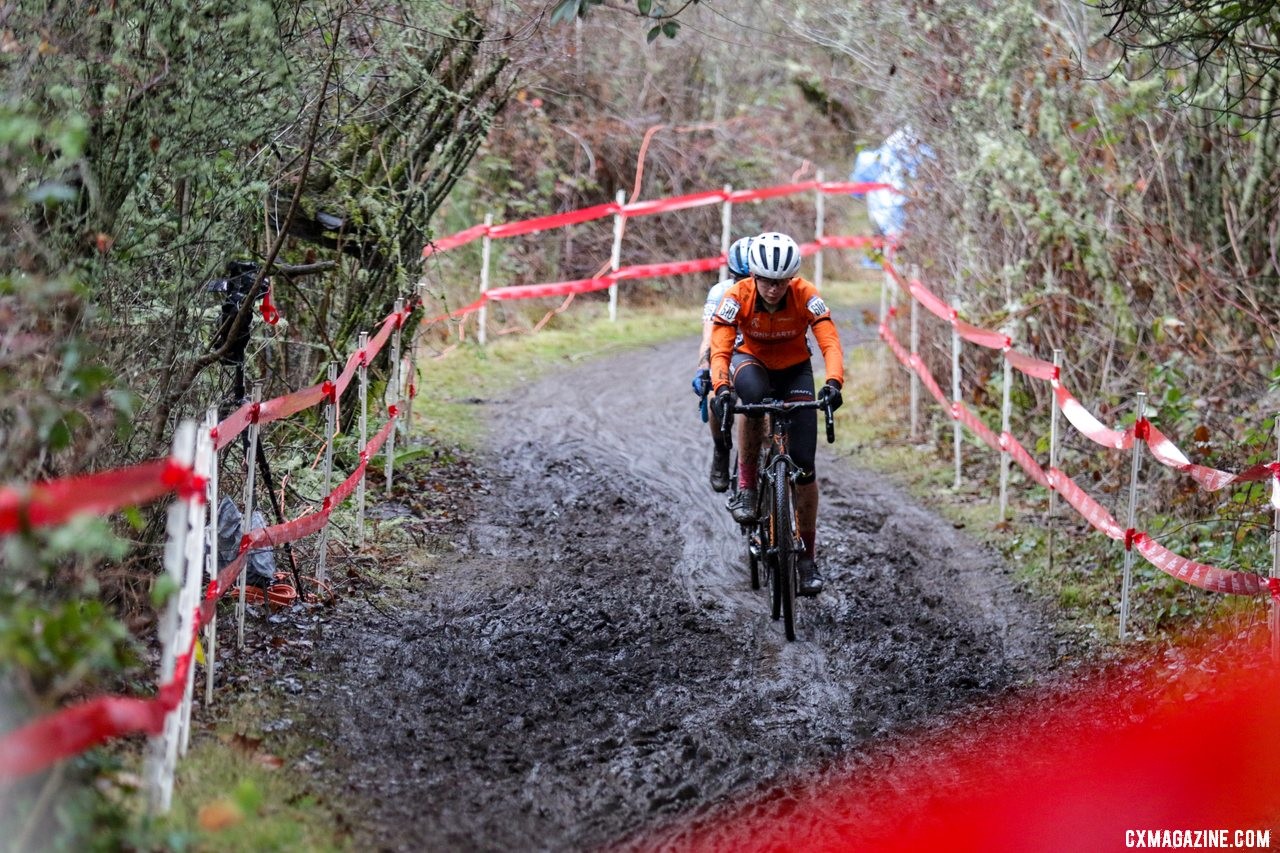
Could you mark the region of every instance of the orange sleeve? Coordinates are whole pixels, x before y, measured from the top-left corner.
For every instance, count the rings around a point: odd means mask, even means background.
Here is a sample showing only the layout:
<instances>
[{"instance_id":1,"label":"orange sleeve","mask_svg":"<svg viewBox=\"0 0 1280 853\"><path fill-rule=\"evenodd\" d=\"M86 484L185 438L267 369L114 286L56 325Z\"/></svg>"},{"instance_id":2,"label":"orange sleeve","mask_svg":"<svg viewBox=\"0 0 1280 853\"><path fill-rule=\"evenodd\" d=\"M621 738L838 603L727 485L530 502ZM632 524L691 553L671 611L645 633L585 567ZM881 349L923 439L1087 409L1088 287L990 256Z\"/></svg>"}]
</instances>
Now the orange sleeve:
<instances>
[{"instance_id":1,"label":"orange sleeve","mask_svg":"<svg viewBox=\"0 0 1280 853\"><path fill-rule=\"evenodd\" d=\"M713 392L730 384L730 372L731 360L738 329L737 324L743 301L742 280L734 284L724 293L712 317L710 369Z\"/></svg>"},{"instance_id":2,"label":"orange sleeve","mask_svg":"<svg viewBox=\"0 0 1280 853\"><path fill-rule=\"evenodd\" d=\"M737 332L736 326L715 322L712 328L711 337L711 378L713 390L718 392L720 388L730 384L730 365L733 348Z\"/></svg>"},{"instance_id":3,"label":"orange sleeve","mask_svg":"<svg viewBox=\"0 0 1280 853\"><path fill-rule=\"evenodd\" d=\"M834 322L829 316L819 320L812 325L812 330L822 352L825 364L826 378L836 380L842 387L844 383L843 354L838 331Z\"/></svg>"},{"instance_id":4,"label":"orange sleeve","mask_svg":"<svg viewBox=\"0 0 1280 853\"><path fill-rule=\"evenodd\" d=\"M837 327L816 286L802 278L796 291L808 309L812 331L823 355L825 367L826 378L836 380L842 387L844 383L843 352Z\"/></svg>"}]
</instances>

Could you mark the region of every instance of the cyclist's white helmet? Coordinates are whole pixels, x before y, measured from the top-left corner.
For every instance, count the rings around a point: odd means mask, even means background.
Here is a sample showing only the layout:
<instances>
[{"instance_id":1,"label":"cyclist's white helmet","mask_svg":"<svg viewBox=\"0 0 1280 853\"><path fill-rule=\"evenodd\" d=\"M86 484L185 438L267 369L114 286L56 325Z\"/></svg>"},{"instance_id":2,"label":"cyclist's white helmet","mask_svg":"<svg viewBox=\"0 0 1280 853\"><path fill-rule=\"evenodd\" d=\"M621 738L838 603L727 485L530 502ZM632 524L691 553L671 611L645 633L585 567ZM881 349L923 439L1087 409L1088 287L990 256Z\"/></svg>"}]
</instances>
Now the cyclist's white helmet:
<instances>
[{"instance_id":1,"label":"cyclist's white helmet","mask_svg":"<svg viewBox=\"0 0 1280 853\"><path fill-rule=\"evenodd\" d=\"M750 275L748 255L752 241L752 237L744 237L734 242L729 249L727 260L727 265L731 273L740 278Z\"/></svg>"},{"instance_id":2,"label":"cyclist's white helmet","mask_svg":"<svg viewBox=\"0 0 1280 853\"><path fill-rule=\"evenodd\" d=\"M749 252L749 269L751 274L773 279L788 279L794 276L801 264L801 255L799 246L790 236L776 232L768 232L755 237L752 241Z\"/></svg>"}]
</instances>

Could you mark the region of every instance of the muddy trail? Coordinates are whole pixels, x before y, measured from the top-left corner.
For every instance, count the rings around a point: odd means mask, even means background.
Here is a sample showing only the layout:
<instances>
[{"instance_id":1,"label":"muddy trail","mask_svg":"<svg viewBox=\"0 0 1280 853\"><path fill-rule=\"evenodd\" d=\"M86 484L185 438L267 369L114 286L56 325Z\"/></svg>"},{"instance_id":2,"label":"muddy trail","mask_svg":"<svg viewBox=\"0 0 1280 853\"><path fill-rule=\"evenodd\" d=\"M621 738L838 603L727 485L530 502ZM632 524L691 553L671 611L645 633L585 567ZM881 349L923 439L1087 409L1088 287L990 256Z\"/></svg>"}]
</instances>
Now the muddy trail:
<instances>
[{"instance_id":1,"label":"muddy trail","mask_svg":"<svg viewBox=\"0 0 1280 853\"><path fill-rule=\"evenodd\" d=\"M358 849L584 849L633 839L794 774L868 749L885 738L1039 678L1059 655L1046 619L1026 602L997 558L875 476L854 469L820 443L821 511L818 546L828 586L819 598L799 600L796 642L788 642L767 611L766 591L751 591L738 529L705 480L711 446L685 375L697 342L681 341L587 360L502 400L487 401L496 424L490 448L467 473L470 520L440 531L453 541L453 551L424 571L395 610L348 599L326 620L314 654L323 679L303 690L310 726L324 733L333 753L315 761L326 802L342 812Z\"/></svg>"}]
</instances>

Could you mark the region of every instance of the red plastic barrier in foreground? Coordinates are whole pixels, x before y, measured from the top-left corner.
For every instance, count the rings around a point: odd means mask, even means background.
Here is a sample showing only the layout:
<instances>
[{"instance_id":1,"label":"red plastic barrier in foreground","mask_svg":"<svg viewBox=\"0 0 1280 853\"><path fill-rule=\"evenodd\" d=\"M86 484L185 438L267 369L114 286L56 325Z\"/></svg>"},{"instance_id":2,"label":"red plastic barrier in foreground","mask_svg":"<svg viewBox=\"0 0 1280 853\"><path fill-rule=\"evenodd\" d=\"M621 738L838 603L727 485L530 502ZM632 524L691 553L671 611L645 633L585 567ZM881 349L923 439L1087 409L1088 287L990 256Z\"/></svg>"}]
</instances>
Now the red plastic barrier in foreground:
<instances>
[{"instance_id":1,"label":"red plastic barrier in foreground","mask_svg":"<svg viewBox=\"0 0 1280 853\"><path fill-rule=\"evenodd\" d=\"M912 739L902 734L853 768L834 767L819 775L777 782L769 791L693 819L684 829L666 832L665 847L696 851L866 850L889 851L1105 851L1139 847L1232 846L1250 841L1267 850L1276 841L1276 820L1280 812L1280 790L1275 783L1280 762L1280 741L1275 732L1280 715L1280 681L1266 668L1225 667L1217 653L1195 652L1173 673L1148 670L1136 685L1122 675L1109 684L1107 673L1083 681L1068 694L1033 694ZM1191 843L1198 833L1227 841Z\"/></svg>"}]
</instances>

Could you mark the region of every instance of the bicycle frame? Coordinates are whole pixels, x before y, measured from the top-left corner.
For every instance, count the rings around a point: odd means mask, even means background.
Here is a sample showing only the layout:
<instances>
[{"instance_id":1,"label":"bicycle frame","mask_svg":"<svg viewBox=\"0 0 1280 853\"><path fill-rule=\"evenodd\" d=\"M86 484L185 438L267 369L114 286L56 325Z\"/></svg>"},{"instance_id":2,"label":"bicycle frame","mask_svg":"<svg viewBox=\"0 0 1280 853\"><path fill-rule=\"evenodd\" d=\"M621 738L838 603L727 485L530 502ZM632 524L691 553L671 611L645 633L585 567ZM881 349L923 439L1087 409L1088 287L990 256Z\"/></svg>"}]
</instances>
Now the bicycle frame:
<instances>
[{"instance_id":1,"label":"bicycle frame","mask_svg":"<svg viewBox=\"0 0 1280 853\"><path fill-rule=\"evenodd\" d=\"M789 439L792 412L808 409L822 409L826 416L827 442L834 442L833 414L830 407L816 401L783 402L767 399L759 403L737 403L722 413L722 425L726 435L732 435L728 425L733 413L749 414L758 413L767 415L769 436L757 469L755 523L742 525L747 538L752 574L753 588L757 588L757 559L765 565L767 582L771 588L772 619L783 618L787 640L795 640L794 620L795 597L798 580L796 565L803 548L797 529L794 496L795 482L803 473L789 454Z\"/></svg>"}]
</instances>

